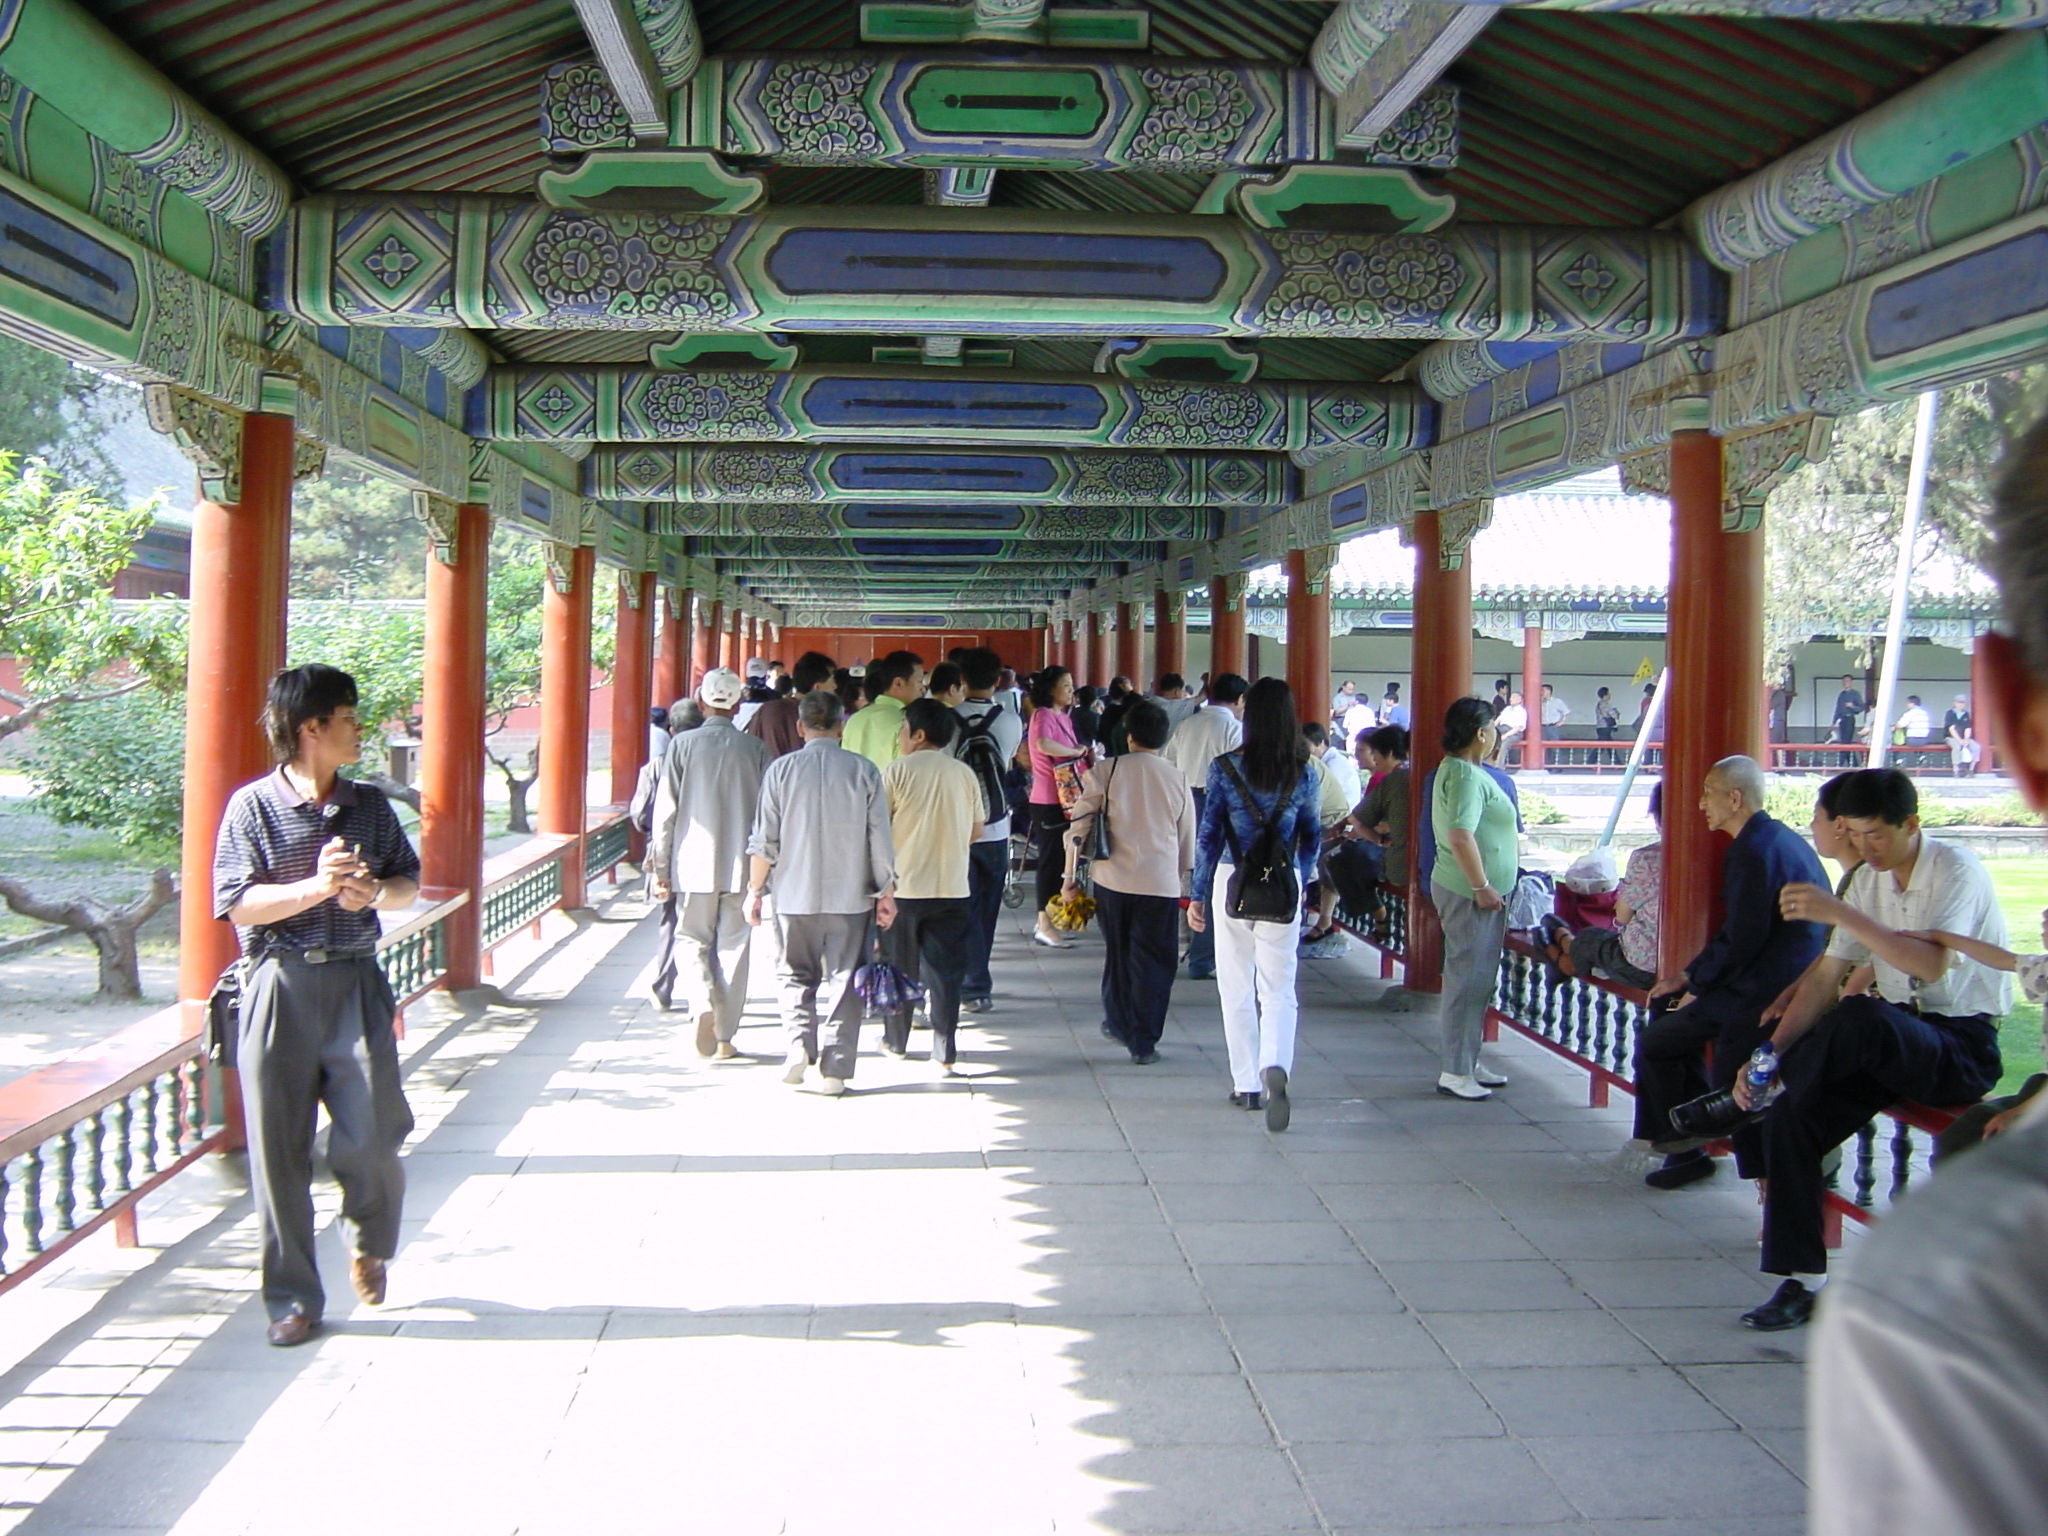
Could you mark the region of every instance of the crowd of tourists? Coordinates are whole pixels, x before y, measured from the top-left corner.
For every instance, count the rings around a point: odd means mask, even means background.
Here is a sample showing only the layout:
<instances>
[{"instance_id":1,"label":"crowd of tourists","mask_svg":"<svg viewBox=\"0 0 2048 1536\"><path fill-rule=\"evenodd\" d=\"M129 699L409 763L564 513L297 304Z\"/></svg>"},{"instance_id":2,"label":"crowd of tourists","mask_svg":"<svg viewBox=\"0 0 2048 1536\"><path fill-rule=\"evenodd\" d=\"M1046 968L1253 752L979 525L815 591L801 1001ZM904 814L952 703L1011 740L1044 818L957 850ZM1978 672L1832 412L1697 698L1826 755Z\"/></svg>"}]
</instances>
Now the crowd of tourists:
<instances>
[{"instance_id":1,"label":"crowd of tourists","mask_svg":"<svg viewBox=\"0 0 2048 1536\"><path fill-rule=\"evenodd\" d=\"M971 647L934 664L903 650L850 670L821 655L712 671L649 724L653 758L634 803L662 936L653 999L685 1015L702 1056L733 1063L756 939L766 929L785 1035L784 1081L842 1097L855 1073L864 1016L881 1017L881 1050L904 1058L921 1023L935 1074L956 1072L962 1018L997 1006L990 960L1004 893L1023 846L1036 854L1033 943L1065 949L1091 909L1103 936L1102 1029L1140 1067L1157 1062L1176 977L1215 980L1232 1081L1229 1099L1281 1132L1291 1123L1298 955L1328 932L1335 899L1368 913L1382 879L1424 894L1444 935L1439 1094L1481 1102L1508 1082L1479 1049L1520 877L1517 789L1498 764L1517 704L1464 697L1443 715L1440 766L1411 785L1408 729L1393 718L1336 741L1277 678L1161 676L1147 694L1117 678L1097 704L1057 665L1020 679L993 650ZM1634 1135L1662 1160L1645 1181L1664 1193L1713 1177L1724 1149L1762 1201L1761 1269L1781 1282L1742 1322L1766 1332L1823 1320L1814 1389L1816 1530L2040 1530L2048 1503L2048 1117L2042 1075L2002 1099L1999 1029L2017 976L2031 1000L2048 996L2048 954L2014 952L1989 874L1970 851L1923 830L1913 779L1894 767L1847 771L1819 786L1806 839L1769 814L1761 765L1733 755L1651 808L1666 823L1686 798L1724 844L1720 925L1695 956L1668 966L1658 930L1659 847L1638 850L1604 913L1570 906L1538 933L1556 971L1642 988L1655 1015L1636 1039ZM310 1193L314 1118L324 1106L358 1297L378 1304L400 1229L408 1111L397 1064L391 990L377 962L378 914L416 899L420 862L382 793L341 773L360 749L355 683L317 663L273 678L265 720L279 766L232 797L218 833L213 908L240 930L245 958L221 993L245 1097L271 1343L290 1347L314 1335L324 1308ZM2048 809L2048 426L2024 443L1992 527L2009 631L1987 641L1986 668L2013 741L2011 771L2031 804ZM1823 1215L1830 1153L1901 1100L1955 1110L1933 1186L1882 1223L1832 1301Z\"/></svg>"}]
</instances>

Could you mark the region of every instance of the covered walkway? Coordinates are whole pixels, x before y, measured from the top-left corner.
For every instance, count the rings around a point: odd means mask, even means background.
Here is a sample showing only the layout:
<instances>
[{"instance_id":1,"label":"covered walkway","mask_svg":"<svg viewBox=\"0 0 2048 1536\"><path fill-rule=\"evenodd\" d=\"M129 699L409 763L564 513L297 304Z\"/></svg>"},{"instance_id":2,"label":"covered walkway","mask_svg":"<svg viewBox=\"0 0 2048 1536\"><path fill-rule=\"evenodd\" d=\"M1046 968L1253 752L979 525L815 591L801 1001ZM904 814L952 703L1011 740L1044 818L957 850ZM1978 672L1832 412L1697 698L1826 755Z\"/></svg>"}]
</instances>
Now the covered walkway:
<instances>
[{"instance_id":1,"label":"covered walkway","mask_svg":"<svg viewBox=\"0 0 2048 1536\"><path fill-rule=\"evenodd\" d=\"M636 991L655 939L638 901L622 894L464 1013L417 1011L408 1047L415 1110L408 1231L384 1310L331 1303L332 1330L304 1350L268 1349L254 1292L254 1220L238 1198L112 1288L82 1317L0 1375L5 1514L25 1536L576 1533L932 1533L1402 1531L1794 1533L1801 1525L1799 1335L1756 1336L1735 1315L1761 1298L1748 1191L1725 1186L1656 1197L1614 1164L1626 1111L1585 1109L1583 1076L1523 1042L1500 1047L1515 1084L1487 1105L1436 1097L1430 1016L1373 1008L1382 985L1360 959L1303 963L1304 1024L1294 1128L1278 1138L1230 1107L1212 986L1182 983L1158 1067L1139 1070L1095 1032L1096 941L1064 954L1031 949L1020 927L998 941L998 1010L963 1027L964 1082L864 1050L853 1094L837 1102L781 1085L779 1032L760 982L739 1043L757 1062L713 1066ZM340 1243L329 1233L329 1285L345 1285ZM144 1207L144 1239L173 1229Z\"/></svg>"}]
</instances>

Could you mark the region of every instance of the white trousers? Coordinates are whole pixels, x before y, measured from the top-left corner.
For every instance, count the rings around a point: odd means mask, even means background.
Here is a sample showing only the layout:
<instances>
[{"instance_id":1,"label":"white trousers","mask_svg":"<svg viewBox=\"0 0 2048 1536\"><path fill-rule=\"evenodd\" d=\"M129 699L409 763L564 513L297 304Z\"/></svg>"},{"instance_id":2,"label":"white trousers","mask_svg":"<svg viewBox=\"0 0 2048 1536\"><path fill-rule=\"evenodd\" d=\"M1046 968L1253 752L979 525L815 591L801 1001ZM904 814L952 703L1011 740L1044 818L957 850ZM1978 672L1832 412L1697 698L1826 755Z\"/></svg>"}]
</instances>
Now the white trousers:
<instances>
[{"instance_id":1,"label":"white trousers","mask_svg":"<svg viewBox=\"0 0 2048 1536\"><path fill-rule=\"evenodd\" d=\"M1299 914L1290 922L1249 922L1227 916L1223 904L1233 866L1218 864L1206 911L1215 936L1217 981L1234 1090L1241 1092L1261 1091L1260 1071L1272 1065L1292 1073L1298 1012L1295 987L1299 938Z\"/></svg>"}]
</instances>

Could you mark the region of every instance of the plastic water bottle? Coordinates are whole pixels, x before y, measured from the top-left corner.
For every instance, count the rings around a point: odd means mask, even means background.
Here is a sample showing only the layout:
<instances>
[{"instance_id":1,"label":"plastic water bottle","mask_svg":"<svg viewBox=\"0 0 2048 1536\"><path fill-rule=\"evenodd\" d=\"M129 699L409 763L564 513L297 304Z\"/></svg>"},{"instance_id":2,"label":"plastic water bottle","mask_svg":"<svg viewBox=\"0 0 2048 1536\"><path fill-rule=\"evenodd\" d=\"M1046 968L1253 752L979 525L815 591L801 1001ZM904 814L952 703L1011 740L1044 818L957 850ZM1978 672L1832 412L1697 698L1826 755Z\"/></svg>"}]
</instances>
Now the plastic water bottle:
<instances>
[{"instance_id":1,"label":"plastic water bottle","mask_svg":"<svg viewBox=\"0 0 2048 1536\"><path fill-rule=\"evenodd\" d=\"M1757 1048L1744 1069L1744 1078L1750 1093L1752 1110L1759 1110L1769 1105L1782 1091L1783 1085L1777 1078L1779 1063L1773 1046L1768 1041Z\"/></svg>"}]
</instances>

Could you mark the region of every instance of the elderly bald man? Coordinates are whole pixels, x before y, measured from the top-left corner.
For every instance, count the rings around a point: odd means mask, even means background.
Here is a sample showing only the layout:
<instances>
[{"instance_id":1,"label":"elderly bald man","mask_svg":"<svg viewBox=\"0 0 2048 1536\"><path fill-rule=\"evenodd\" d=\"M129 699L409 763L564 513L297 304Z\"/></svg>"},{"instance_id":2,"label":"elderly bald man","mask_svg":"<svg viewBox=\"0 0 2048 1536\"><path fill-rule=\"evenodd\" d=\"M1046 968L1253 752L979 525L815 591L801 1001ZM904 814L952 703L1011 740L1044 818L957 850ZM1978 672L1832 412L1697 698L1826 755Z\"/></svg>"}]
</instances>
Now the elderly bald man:
<instances>
[{"instance_id":1,"label":"elderly bald man","mask_svg":"<svg viewBox=\"0 0 2048 1536\"><path fill-rule=\"evenodd\" d=\"M1724 917L1719 929L1681 974L1659 980L1652 995L1683 994L1675 1008L1643 1029L1637 1044L1635 1135L1666 1156L1664 1165L1645 1176L1651 1188L1675 1189L1712 1175L1715 1165L1697 1139L1679 1137L1668 1121L1669 1110L1710 1090L1703 1049L1714 1045L1713 1086L1726 1086L1765 1036L1759 1016L1820 954L1827 932L1819 923L1784 918L1778 894L1790 882L1826 883L1819 860L1807 841L1763 810L1767 787L1761 767L1748 756L1731 756L1715 764L1706 777L1698 805L1710 828L1733 838L1722 863ZM1745 1178L1762 1174L1761 1151L1750 1128L1735 1137L1739 1173Z\"/></svg>"}]
</instances>

